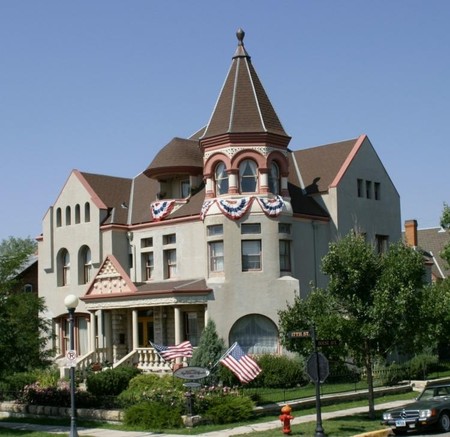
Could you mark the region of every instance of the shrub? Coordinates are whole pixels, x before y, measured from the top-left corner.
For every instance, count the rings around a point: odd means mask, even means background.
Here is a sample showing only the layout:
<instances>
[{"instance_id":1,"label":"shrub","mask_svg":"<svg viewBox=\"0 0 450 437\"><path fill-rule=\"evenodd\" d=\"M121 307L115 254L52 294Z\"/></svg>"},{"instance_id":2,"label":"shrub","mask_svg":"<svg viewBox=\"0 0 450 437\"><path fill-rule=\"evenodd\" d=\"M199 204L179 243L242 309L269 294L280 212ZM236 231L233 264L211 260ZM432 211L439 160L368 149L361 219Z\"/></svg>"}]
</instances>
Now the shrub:
<instances>
[{"instance_id":1,"label":"shrub","mask_svg":"<svg viewBox=\"0 0 450 437\"><path fill-rule=\"evenodd\" d=\"M119 395L117 400L121 406L126 407L138 403L149 401L159 402L168 406L176 406L181 408L184 404L184 389L182 380L168 375L160 376L153 374L143 374L137 376L130 380L128 388Z\"/></svg>"},{"instance_id":2,"label":"shrub","mask_svg":"<svg viewBox=\"0 0 450 437\"><path fill-rule=\"evenodd\" d=\"M305 373L305 365L300 358L292 358L281 355L268 355L262 355L257 358L258 365L261 367L262 371L258 376L251 384L254 387L279 388L289 388L305 384L307 380Z\"/></svg>"},{"instance_id":3,"label":"shrub","mask_svg":"<svg viewBox=\"0 0 450 437\"><path fill-rule=\"evenodd\" d=\"M426 379L429 372L433 371L434 368L437 367L438 361L437 355L433 355L424 353L414 356L406 365L409 369L410 379Z\"/></svg>"},{"instance_id":4,"label":"shrub","mask_svg":"<svg viewBox=\"0 0 450 437\"><path fill-rule=\"evenodd\" d=\"M250 419L253 415L253 409L254 405L250 398L246 396L227 395L227 396L216 397L212 399L211 404L204 416L208 420L215 424L221 424L237 422Z\"/></svg>"},{"instance_id":5,"label":"shrub","mask_svg":"<svg viewBox=\"0 0 450 437\"><path fill-rule=\"evenodd\" d=\"M119 367L114 369L110 369L100 372L89 374L86 379L86 386L88 391L95 396L101 397L104 396L116 396L126 389L131 379L140 373L140 371L133 367Z\"/></svg>"},{"instance_id":6,"label":"shrub","mask_svg":"<svg viewBox=\"0 0 450 437\"><path fill-rule=\"evenodd\" d=\"M169 407L163 403L146 401L145 402L141 402L126 409L124 415L124 423L129 426L139 427L145 429L150 429L158 431L168 428L176 428L182 426L181 411L178 407Z\"/></svg>"},{"instance_id":7,"label":"shrub","mask_svg":"<svg viewBox=\"0 0 450 437\"><path fill-rule=\"evenodd\" d=\"M36 375L32 372L21 372L6 376L2 382L0 388L1 391L5 393L8 392L11 396L15 397L19 396L25 387L37 381Z\"/></svg>"}]
</instances>

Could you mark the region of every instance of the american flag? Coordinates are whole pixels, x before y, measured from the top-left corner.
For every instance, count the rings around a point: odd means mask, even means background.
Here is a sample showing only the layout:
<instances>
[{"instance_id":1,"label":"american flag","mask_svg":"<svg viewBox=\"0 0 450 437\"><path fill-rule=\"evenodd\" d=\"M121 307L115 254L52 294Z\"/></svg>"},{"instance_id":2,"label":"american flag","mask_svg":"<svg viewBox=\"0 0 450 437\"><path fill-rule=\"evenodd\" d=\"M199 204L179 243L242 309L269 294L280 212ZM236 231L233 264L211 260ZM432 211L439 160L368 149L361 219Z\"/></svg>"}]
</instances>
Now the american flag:
<instances>
[{"instance_id":1,"label":"american flag","mask_svg":"<svg viewBox=\"0 0 450 437\"><path fill-rule=\"evenodd\" d=\"M230 369L238 378L242 383L248 383L257 377L262 370L254 360L247 355L246 355L237 342L235 342L226 352L219 361L221 363Z\"/></svg>"},{"instance_id":2,"label":"american flag","mask_svg":"<svg viewBox=\"0 0 450 437\"><path fill-rule=\"evenodd\" d=\"M150 342L151 345L161 357L165 360L172 360L179 357L185 357L189 358L192 357L193 349L192 345L189 341L185 341L175 346L165 346L157 344Z\"/></svg>"}]
</instances>

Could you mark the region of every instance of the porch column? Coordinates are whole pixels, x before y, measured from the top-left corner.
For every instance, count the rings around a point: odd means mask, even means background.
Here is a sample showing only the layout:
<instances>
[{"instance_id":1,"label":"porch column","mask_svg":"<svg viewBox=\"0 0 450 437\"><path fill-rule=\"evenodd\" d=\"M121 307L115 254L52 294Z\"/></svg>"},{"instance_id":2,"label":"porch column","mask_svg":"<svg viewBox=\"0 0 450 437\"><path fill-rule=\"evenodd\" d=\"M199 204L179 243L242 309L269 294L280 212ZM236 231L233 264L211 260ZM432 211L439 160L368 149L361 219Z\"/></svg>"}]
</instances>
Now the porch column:
<instances>
[{"instance_id":1,"label":"porch column","mask_svg":"<svg viewBox=\"0 0 450 437\"><path fill-rule=\"evenodd\" d=\"M90 333L89 338L89 351L94 351L96 348L95 339L96 341L96 320L95 313L91 311L90 315L89 332Z\"/></svg>"},{"instance_id":2,"label":"porch column","mask_svg":"<svg viewBox=\"0 0 450 437\"><path fill-rule=\"evenodd\" d=\"M108 360L108 361L112 362L112 327L111 312L109 311L105 311L104 315L105 329L105 343L106 351L105 353Z\"/></svg>"},{"instance_id":3,"label":"porch column","mask_svg":"<svg viewBox=\"0 0 450 437\"><path fill-rule=\"evenodd\" d=\"M182 338L181 325L182 327L181 318L181 311L179 307L174 307L174 320L175 340L175 345L177 345L182 342Z\"/></svg>"},{"instance_id":4,"label":"porch column","mask_svg":"<svg viewBox=\"0 0 450 437\"><path fill-rule=\"evenodd\" d=\"M138 310L134 309L132 311L132 342L133 350L137 349L139 347L138 328Z\"/></svg>"},{"instance_id":5,"label":"porch column","mask_svg":"<svg viewBox=\"0 0 450 437\"><path fill-rule=\"evenodd\" d=\"M97 325L98 339L98 343L97 347L100 349L104 349L104 334L103 325L104 327L103 318L103 310L98 310L97 313Z\"/></svg>"},{"instance_id":6,"label":"porch column","mask_svg":"<svg viewBox=\"0 0 450 437\"><path fill-rule=\"evenodd\" d=\"M63 338L61 330L61 326L59 322L55 320L54 324L54 328L55 338L54 343L57 355L62 353L62 348Z\"/></svg>"},{"instance_id":7,"label":"porch column","mask_svg":"<svg viewBox=\"0 0 450 437\"><path fill-rule=\"evenodd\" d=\"M204 310L204 326L206 327L208 320L209 316L208 309L207 305L205 305Z\"/></svg>"}]
</instances>

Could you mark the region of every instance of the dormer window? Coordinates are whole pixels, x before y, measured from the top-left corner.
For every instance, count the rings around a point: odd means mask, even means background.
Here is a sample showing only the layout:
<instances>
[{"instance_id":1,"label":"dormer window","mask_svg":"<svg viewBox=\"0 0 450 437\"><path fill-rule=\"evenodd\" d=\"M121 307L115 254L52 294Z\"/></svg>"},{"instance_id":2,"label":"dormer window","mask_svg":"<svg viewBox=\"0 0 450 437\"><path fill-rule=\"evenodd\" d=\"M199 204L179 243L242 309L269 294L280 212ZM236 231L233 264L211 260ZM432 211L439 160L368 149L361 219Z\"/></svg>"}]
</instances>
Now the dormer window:
<instances>
[{"instance_id":1,"label":"dormer window","mask_svg":"<svg viewBox=\"0 0 450 437\"><path fill-rule=\"evenodd\" d=\"M216 167L215 173L215 177L216 195L228 194L228 188L229 184L228 179L228 175L226 169L225 164L221 162Z\"/></svg>"},{"instance_id":2,"label":"dormer window","mask_svg":"<svg viewBox=\"0 0 450 437\"><path fill-rule=\"evenodd\" d=\"M257 188L257 167L254 161L250 160L245 160L240 163L239 167L240 187L240 193L252 193L256 192Z\"/></svg>"},{"instance_id":3,"label":"dormer window","mask_svg":"<svg viewBox=\"0 0 450 437\"><path fill-rule=\"evenodd\" d=\"M269 177L269 190L272 194L277 195L280 193L280 173L278 165L274 162L273 161L270 168Z\"/></svg>"}]
</instances>

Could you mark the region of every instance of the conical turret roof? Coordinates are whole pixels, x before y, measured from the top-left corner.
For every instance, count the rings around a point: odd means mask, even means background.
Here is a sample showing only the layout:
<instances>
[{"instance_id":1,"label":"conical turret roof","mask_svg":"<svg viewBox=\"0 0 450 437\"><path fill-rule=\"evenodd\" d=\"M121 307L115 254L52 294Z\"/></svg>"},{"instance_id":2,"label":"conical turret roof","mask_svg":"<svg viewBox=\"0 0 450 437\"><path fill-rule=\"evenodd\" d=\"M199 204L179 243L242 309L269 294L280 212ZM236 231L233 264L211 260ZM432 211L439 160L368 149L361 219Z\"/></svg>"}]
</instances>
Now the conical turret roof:
<instances>
[{"instance_id":1,"label":"conical turret roof","mask_svg":"<svg viewBox=\"0 0 450 437\"><path fill-rule=\"evenodd\" d=\"M202 137L203 139L225 134L244 134L248 133L257 134L266 133L289 138L284 129L268 97L251 62L251 58L245 49L243 40L245 33L242 29L237 30L238 46L232 59L232 63L209 122Z\"/></svg>"}]
</instances>

